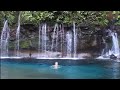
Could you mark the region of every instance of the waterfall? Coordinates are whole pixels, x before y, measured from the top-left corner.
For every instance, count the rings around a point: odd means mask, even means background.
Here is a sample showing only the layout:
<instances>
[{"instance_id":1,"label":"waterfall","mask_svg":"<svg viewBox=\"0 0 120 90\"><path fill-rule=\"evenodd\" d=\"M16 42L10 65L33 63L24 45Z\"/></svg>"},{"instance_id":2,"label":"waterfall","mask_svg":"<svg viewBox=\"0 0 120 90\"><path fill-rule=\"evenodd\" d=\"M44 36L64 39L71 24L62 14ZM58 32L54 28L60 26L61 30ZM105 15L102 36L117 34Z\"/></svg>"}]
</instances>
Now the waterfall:
<instances>
[{"instance_id":1,"label":"waterfall","mask_svg":"<svg viewBox=\"0 0 120 90\"><path fill-rule=\"evenodd\" d=\"M17 57L19 57L19 44L20 32L20 15L19 13L18 20L18 25L16 33L16 42L15 49L16 53L15 51Z\"/></svg>"},{"instance_id":2,"label":"waterfall","mask_svg":"<svg viewBox=\"0 0 120 90\"><path fill-rule=\"evenodd\" d=\"M116 32L111 32L113 31L109 30L109 36L113 37L112 38L112 48L109 48L108 44L106 42L106 46L104 50L103 48L102 55L100 56L110 57L111 54L112 56L112 54L118 57L119 59L120 55L120 50L119 45L118 36Z\"/></svg>"},{"instance_id":3,"label":"waterfall","mask_svg":"<svg viewBox=\"0 0 120 90\"><path fill-rule=\"evenodd\" d=\"M63 57L63 53L64 53L63 49L64 41L64 29L63 25L60 26L61 34L61 57Z\"/></svg>"},{"instance_id":4,"label":"waterfall","mask_svg":"<svg viewBox=\"0 0 120 90\"><path fill-rule=\"evenodd\" d=\"M45 53L45 57L46 57L46 44L47 40L46 29L46 25L45 23L42 27L42 52L44 52Z\"/></svg>"},{"instance_id":5,"label":"waterfall","mask_svg":"<svg viewBox=\"0 0 120 90\"><path fill-rule=\"evenodd\" d=\"M75 26L75 22L73 22L73 30L74 42L74 59L76 57L76 53L77 45L77 35Z\"/></svg>"},{"instance_id":6,"label":"waterfall","mask_svg":"<svg viewBox=\"0 0 120 90\"><path fill-rule=\"evenodd\" d=\"M1 37L1 57L8 57L8 48L9 44L8 46L9 39L10 35L9 37L10 28L8 26L8 21L6 20L4 24L4 26L2 30Z\"/></svg>"},{"instance_id":7,"label":"waterfall","mask_svg":"<svg viewBox=\"0 0 120 90\"><path fill-rule=\"evenodd\" d=\"M39 25L39 35L38 48L38 57L40 57L40 50L41 38L41 25Z\"/></svg>"},{"instance_id":8,"label":"waterfall","mask_svg":"<svg viewBox=\"0 0 120 90\"><path fill-rule=\"evenodd\" d=\"M119 56L120 55L119 46L118 37L116 32L112 32L111 34L112 38L112 45L111 54L112 52L115 56Z\"/></svg>"},{"instance_id":9,"label":"waterfall","mask_svg":"<svg viewBox=\"0 0 120 90\"><path fill-rule=\"evenodd\" d=\"M59 32L58 34L59 30L59 26L57 24L56 35L56 45L55 46L56 50L55 50L57 53L58 49L58 36Z\"/></svg>"},{"instance_id":10,"label":"waterfall","mask_svg":"<svg viewBox=\"0 0 120 90\"><path fill-rule=\"evenodd\" d=\"M55 46L55 51L57 51L57 42L58 42L58 29L60 29L58 28L58 24L55 24L54 31L53 31L53 35L52 35L53 37L52 37L52 46L51 46L51 51L54 51L53 48ZM54 39L56 39L56 42L54 43ZM54 45L54 44L56 44Z\"/></svg>"},{"instance_id":11,"label":"waterfall","mask_svg":"<svg viewBox=\"0 0 120 90\"><path fill-rule=\"evenodd\" d=\"M67 47L67 57L71 57L72 51L72 32L68 31L66 34Z\"/></svg>"},{"instance_id":12,"label":"waterfall","mask_svg":"<svg viewBox=\"0 0 120 90\"><path fill-rule=\"evenodd\" d=\"M44 27L44 31L45 39L45 43L44 48L45 46L44 52L45 50L45 57L46 55L46 51L47 39L46 28L47 30L46 25L45 23Z\"/></svg>"}]
</instances>

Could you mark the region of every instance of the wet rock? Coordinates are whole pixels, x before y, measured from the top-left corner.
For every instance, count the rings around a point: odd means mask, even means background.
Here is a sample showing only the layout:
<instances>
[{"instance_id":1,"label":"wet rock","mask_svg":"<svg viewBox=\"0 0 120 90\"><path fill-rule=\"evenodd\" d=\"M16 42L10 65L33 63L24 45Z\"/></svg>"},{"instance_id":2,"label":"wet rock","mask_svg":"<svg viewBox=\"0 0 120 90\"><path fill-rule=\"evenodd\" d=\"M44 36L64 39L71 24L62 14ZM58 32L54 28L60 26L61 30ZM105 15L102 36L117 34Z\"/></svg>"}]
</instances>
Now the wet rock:
<instances>
[{"instance_id":1,"label":"wet rock","mask_svg":"<svg viewBox=\"0 0 120 90\"><path fill-rule=\"evenodd\" d=\"M110 59L117 59L117 58L113 53L111 56L110 54Z\"/></svg>"}]
</instances>

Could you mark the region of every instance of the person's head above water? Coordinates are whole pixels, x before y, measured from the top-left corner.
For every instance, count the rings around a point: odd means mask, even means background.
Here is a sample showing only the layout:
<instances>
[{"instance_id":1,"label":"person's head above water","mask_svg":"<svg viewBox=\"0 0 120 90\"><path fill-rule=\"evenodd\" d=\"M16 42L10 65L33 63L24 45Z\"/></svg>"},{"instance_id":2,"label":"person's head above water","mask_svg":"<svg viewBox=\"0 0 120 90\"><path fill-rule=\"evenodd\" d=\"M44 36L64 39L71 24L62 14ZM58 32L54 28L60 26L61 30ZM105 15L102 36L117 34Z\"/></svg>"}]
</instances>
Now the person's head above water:
<instances>
[{"instance_id":1,"label":"person's head above water","mask_svg":"<svg viewBox=\"0 0 120 90\"><path fill-rule=\"evenodd\" d=\"M54 67L54 69L58 69L58 62L55 62Z\"/></svg>"},{"instance_id":2,"label":"person's head above water","mask_svg":"<svg viewBox=\"0 0 120 90\"><path fill-rule=\"evenodd\" d=\"M55 62L55 64L51 66L55 69L61 68L60 67L60 65L59 67L58 62Z\"/></svg>"},{"instance_id":3,"label":"person's head above water","mask_svg":"<svg viewBox=\"0 0 120 90\"><path fill-rule=\"evenodd\" d=\"M55 66L58 66L58 62L55 62Z\"/></svg>"}]
</instances>

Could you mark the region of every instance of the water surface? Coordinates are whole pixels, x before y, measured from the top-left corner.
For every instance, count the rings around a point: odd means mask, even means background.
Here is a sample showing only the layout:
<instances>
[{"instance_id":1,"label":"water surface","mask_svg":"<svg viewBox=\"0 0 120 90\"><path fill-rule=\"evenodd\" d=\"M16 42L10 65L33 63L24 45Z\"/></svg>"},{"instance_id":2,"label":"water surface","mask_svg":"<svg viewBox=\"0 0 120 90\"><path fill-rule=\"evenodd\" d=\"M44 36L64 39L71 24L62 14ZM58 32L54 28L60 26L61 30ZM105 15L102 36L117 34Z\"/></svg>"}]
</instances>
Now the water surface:
<instances>
[{"instance_id":1,"label":"water surface","mask_svg":"<svg viewBox=\"0 0 120 90\"><path fill-rule=\"evenodd\" d=\"M102 62L104 61L91 63L73 64L70 64L70 61L65 63L64 61L60 63L60 68L56 69L52 68L52 64L43 63L37 62L39 63L31 63L33 62L28 63L12 62L8 60L9 61L3 61L5 60L1 61L1 78L4 79L120 79L120 63L116 62ZM44 62L49 62L45 60L44 60Z\"/></svg>"}]
</instances>

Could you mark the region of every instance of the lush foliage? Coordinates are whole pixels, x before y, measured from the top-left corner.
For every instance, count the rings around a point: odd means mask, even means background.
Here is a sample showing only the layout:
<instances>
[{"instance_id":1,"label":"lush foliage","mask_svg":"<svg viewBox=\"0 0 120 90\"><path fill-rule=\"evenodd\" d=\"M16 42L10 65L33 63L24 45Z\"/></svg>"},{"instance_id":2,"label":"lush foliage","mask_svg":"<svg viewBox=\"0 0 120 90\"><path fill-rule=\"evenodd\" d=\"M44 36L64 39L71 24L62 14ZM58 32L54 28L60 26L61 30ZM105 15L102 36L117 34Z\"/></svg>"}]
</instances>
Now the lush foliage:
<instances>
[{"instance_id":1,"label":"lush foliage","mask_svg":"<svg viewBox=\"0 0 120 90\"><path fill-rule=\"evenodd\" d=\"M110 19L110 18L115 19L113 18L118 19L120 18L120 11L0 11L0 25L3 25L3 20L4 22L5 16L8 20L10 25L18 24L17 23L17 21L19 13L21 14L21 21L22 25L24 23L29 23L36 24L36 25L40 23L41 22L46 22L57 23L55 22L62 23L70 24L74 21L79 24L80 23L89 23L94 24L107 25ZM120 26L120 20L115 24L119 24ZM108 16L110 17L107 17Z\"/></svg>"}]
</instances>

